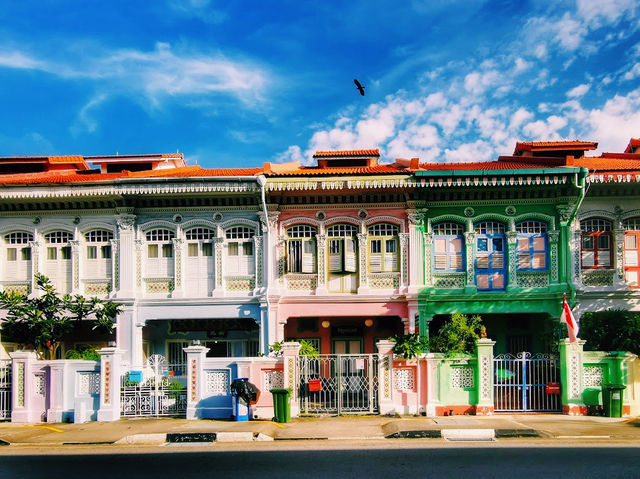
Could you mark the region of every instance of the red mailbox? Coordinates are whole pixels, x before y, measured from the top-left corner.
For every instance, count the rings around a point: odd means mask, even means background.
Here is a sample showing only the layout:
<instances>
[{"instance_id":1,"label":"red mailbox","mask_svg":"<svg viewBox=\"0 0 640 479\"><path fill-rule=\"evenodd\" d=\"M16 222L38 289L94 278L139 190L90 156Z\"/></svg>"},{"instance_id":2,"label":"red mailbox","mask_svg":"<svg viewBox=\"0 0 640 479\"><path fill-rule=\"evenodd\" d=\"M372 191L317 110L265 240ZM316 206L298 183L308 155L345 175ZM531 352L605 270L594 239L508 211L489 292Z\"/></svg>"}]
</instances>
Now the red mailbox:
<instances>
[{"instance_id":1,"label":"red mailbox","mask_svg":"<svg viewBox=\"0 0 640 479\"><path fill-rule=\"evenodd\" d=\"M550 382L546 384L546 394L560 394L560 383L556 382Z\"/></svg>"},{"instance_id":2,"label":"red mailbox","mask_svg":"<svg viewBox=\"0 0 640 479\"><path fill-rule=\"evenodd\" d=\"M308 382L308 388L309 392L314 392L321 391L322 389L321 379L310 379Z\"/></svg>"}]
</instances>

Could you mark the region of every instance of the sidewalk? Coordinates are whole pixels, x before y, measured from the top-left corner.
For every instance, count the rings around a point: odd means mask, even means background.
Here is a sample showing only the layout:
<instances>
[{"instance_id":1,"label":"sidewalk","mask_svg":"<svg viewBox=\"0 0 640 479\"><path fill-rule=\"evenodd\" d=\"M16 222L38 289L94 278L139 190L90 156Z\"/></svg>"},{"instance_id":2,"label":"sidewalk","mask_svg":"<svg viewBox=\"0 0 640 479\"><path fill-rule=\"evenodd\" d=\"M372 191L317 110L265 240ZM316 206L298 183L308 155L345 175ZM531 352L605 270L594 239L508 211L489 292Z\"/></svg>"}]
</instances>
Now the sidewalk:
<instances>
[{"instance_id":1,"label":"sidewalk","mask_svg":"<svg viewBox=\"0 0 640 479\"><path fill-rule=\"evenodd\" d=\"M194 421L167 418L127 419L107 423L63 424L41 424L35 425L0 423L0 444L10 445L139 444L164 444L168 442L240 442L282 440L364 440L368 439L391 440L395 438L444 438L450 440L486 440L516 438L575 439L640 439L640 419L589 417L577 417L541 414L533 415L458 416L430 418L420 417L349 416L337 417L310 417L296 418L285 424L263 421L240 422L203 420Z\"/></svg>"}]
</instances>

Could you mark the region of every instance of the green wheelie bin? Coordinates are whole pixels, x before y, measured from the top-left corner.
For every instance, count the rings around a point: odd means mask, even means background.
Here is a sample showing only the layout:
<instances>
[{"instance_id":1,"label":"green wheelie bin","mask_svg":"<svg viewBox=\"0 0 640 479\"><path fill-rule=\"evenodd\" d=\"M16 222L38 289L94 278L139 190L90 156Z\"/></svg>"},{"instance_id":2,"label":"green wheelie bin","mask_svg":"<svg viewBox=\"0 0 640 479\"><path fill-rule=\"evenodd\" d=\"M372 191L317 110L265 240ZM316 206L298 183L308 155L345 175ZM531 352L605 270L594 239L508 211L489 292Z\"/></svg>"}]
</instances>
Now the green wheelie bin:
<instances>
[{"instance_id":1,"label":"green wheelie bin","mask_svg":"<svg viewBox=\"0 0 640 479\"><path fill-rule=\"evenodd\" d=\"M626 387L624 384L605 384L602 389L603 393L603 404L606 417L622 417L623 399L623 393Z\"/></svg>"},{"instance_id":2,"label":"green wheelie bin","mask_svg":"<svg viewBox=\"0 0 640 479\"><path fill-rule=\"evenodd\" d=\"M289 401L290 395L290 390L282 388L275 388L270 391L273 396L275 422L282 423L286 423L290 421L290 405Z\"/></svg>"}]
</instances>

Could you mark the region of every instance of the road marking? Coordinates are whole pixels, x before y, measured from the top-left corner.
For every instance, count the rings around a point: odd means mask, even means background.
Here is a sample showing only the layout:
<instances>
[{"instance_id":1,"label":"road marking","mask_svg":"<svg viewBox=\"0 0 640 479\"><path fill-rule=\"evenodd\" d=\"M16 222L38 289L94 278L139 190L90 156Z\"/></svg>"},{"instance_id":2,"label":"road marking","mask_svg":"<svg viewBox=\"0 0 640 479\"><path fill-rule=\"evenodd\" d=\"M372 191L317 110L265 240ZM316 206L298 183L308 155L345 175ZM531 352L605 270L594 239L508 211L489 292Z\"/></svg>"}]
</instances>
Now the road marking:
<instances>
[{"instance_id":1,"label":"road marking","mask_svg":"<svg viewBox=\"0 0 640 479\"><path fill-rule=\"evenodd\" d=\"M584 435L572 435L574 436L568 435L570 436L556 436L556 439L609 439L612 437L608 435L590 435L592 436Z\"/></svg>"},{"instance_id":2,"label":"road marking","mask_svg":"<svg viewBox=\"0 0 640 479\"><path fill-rule=\"evenodd\" d=\"M35 425L33 426L29 426L27 427L40 428L50 430L54 432L63 433L66 431L60 429L49 426Z\"/></svg>"}]
</instances>

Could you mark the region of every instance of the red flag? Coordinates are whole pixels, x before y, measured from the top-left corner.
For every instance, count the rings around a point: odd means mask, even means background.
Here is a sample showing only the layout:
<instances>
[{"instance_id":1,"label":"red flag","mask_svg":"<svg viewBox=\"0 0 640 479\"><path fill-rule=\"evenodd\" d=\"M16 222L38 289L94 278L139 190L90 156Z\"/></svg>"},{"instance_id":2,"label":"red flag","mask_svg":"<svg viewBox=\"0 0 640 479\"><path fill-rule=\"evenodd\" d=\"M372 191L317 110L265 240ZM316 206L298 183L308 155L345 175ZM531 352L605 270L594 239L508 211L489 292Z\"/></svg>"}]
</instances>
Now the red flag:
<instances>
[{"instance_id":1,"label":"red flag","mask_svg":"<svg viewBox=\"0 0 640 479\"><path fill-rule=\"evenodd\" d=\"M575 342L578 336L579 329L579 325L574 316L566 300L566 293L563 297L562 312L560 319L560 321L567 324L567 328L570 342Z\"/></svg>"}]
</instances>

